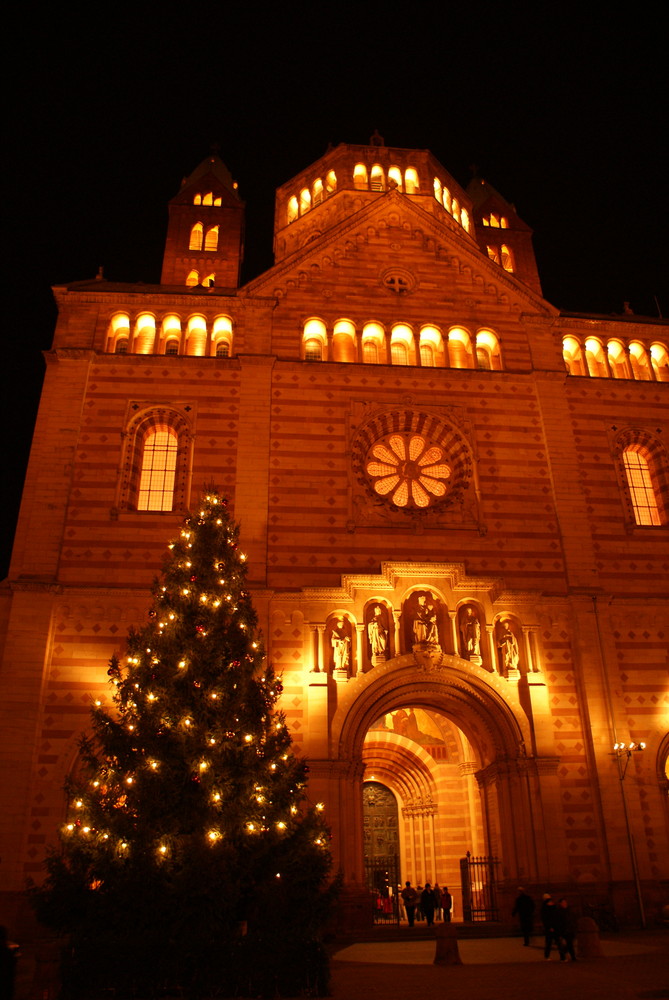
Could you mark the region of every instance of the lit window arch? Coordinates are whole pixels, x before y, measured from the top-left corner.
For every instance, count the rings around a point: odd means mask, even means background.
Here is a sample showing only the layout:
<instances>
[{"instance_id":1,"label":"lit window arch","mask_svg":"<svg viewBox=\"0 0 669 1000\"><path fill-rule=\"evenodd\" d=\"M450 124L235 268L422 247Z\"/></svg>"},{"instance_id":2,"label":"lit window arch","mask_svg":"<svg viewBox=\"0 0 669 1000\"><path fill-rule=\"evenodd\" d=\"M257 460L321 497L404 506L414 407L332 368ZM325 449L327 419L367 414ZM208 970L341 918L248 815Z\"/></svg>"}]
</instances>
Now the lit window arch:
<instances>
[{"instance_id":1,"label":"lit window arch","mask_svg":"<svg viewBox=\"0 0 669 1000\"><path fill-rule=\"evenodd\" d=\"M626 504L629 523L640 526L659 526L669 524L669 460L665 449L655 435L645 429L629 428L617 435L617 455Z\"/></svg>"},{"instance_id":2,"label":"lit window arch","mask_svg":"<svg viewBox=\"0 0 669 1000\"><path fill-rule=\"evenodd\" d=\"M354 362L356 359L356 329L353 323L347 320L339 320L334 324L332 342L332 355L334 361L345 362Z\"/></svg>"},{"instance_id":3,"label":"lit window arch","mask_svg":"<svg viewBox=\"0 0 669 1000\"><path fill-rule=\"evenodd\" d=\"M205 251L215 251L218 249L219 235L219 226L215 225L207 230L205 238L204 247Z\"/></svg>"},{"instance_id":4,"label":"lit window arch","mask_svg":"<svg viewBox=\"0 0 669 1000\"><path fill-rule=\"evenodd\" d=\"M460 216L461 224L465 231L470 232L470 219L468 211L462 207ZM513 270L513 268L510 269Z\"/></svg>"},{"instance_id":5,"label":"lit window arch","mask_svg":"<svg viewBox=\"0 0 669 1000\"><path fill-rule=\"evenodd\" d=\"M663 344L656 342L651 345L650 352L651 363L656 376L657 380L661 382L669 382L669 355L667 349Z\"/></svg>"},{"instance_id":6,"label":"lit window arch","mask_svg":"<svg viewBox=\"0 0 669 1000\"><path fill-rule=\"evenodd\" d=\"M203 287L208 288L215 287L215 273L211 271L211 273L202 278L201 281Z\"/></svg>"},{"instance_id":7,"label":"lit window arch","mask_svg":"<svg viewBox=\"0 0 669 1000\"><path fill-rule=\"evenodd\" d=\"M183 414L169 408L157 407L144 411L133 418L124 436L124 452L118 505L123 509L142 511L171 511L186 508L188 499L187 491L192 435L190 425Z\"/></svg>"},{"instance_id":8,"label":"lit window arch","mask_svg":"<svg viewBox=\"0 0 669 1000\"><path fill-rule=\"evenodd\" d=\"M439 203L443 205L443 192L442 185L439 179L436 176L433 180L433 185L434 197Z\"/></svg>"},{"instance_id":9,"label":"lit window arch","mask_svg":"<svg viewBox=\"0 0 669 1000\"><path fill-rule=\"evenodd\" d=\"M189 243L189 250L201 251L203 242L203 224L200 222L196 222L193 226L190 232Z\"/></svg>"},{"instance_id":10,"label":"lit window arch","mask_svg":"<svg viewBox=\"0 0 669 1000\"><path fill-rule=\"evenodd\" d=\"M289 198L287 208L287 223L290 224L298 218L299 212L299 206L297 197L293 195Z\"/></svg>"},{"instance_id":11,"label":"lit window arch","mask_svg":"<svg viewBox=\"0 0 669 1000\"><path fill-rule=\"evenodd\" d=\"M403 187L402 173L399 167L393 165L388 168L388 185L389 189L395 186L398 190L402 191Z\"/></svg>"},{"instance_id":12,"label":"lit window arch","mask_svg":"<svg viewBox=\"0 0 669 1000\"><path fill-rule=\"evenodd\" d=\"M180 353L181 338L182 334L180 317L174 314L169 314L162 319L161 328L159 353ZM176 349L168 352L167 347L168 342L172 344L176 344Z\"/></svg>"},{"instance_id":13,"label":"lit window arch","mask_svg":"<svg viewBox=\"0 0 669 1000\"><path fill-rule=\"evenodd\" d=\"M314 182L312 188L312 205L315 206L319 204L323 201L323 182L321 178L317 178Z\"/></svg>"},{"instance_id":14,"label":"lit window arch","mask_svg":"<svg viewBox=\"0 0 669 1000\"><path fill-rule=\"evenodd\" d=\"M443 186L442 191L442 203L445 209L450 213L452 208L452 199L450 191L446 186Z\"/></svg>"},{"instance_id":15,"label":"lit window arch","mask_svg":"<svg viewBox=\"0 0 669 1000\"><path fill-rule=\"evenodd\" d=\"M164 352L166 356L177 356L179 353L179 349L180 345L178 340L174 338L168 338L165 343L165 348Z\"/></svg>"},{"instance_id":16,"label":"lit window arch","mask_svg":"<svg viewBox=\"0 0 669 1000\"><path fill-rule=\"evenodd\" d=\"M127 353L130 348L130 326L129 315L126 313L116 313L111 317L109 327L107 338L107 350L112 353ZM117 346L119 340L125 341L126 347L126 351L118 351Z\"/></svg>"},{"instance_id":17,"label":"lit window arch","mask_svg":"<svg viewBox=\"0 0 669 1000\"><path fill-rule=\"evenodd\" d=\"M192 269L188 274L185 282L186 286L191 287L196 287L199 283L199 273L197 269Z\"/></svg>"},{"instance_id":18,"label":"lit window arch","mask_svg":"<svg viewBox=\"0 0 669 1000\"><path fill-rule=\"evenodd\" d=\"M199 192L194 195L193 201L193 205L198 206L202 205L202 196Z\"/></svg>"},{"instance_id":19,"label":"lit window arch","mask_svg":"<svg viewBox=\"0 0 669 1000\"><path fill-rule=\"evenodd\" d=\"M419 180L417 172L414 167L408 167L405 171L405 193L410 194L414 194L419 192Z\"/></svg>"},{"instance_id":20,"label":"lit window arch","mask_svg":"<svg viewBox=\"0 0 669 1000\"><path fill-rule=\"evenodd\" d=\"M450 211L454 219L459 221L460 209L459 203L456 198L452 198L450 207Z\"/></svg>"},{"instance_id":21,"label":"lit window arch","mask_svg":"<svg viewBox=\"0 0 669 1000\"><path fill-rule=\"evenodd\" d=\"M313 361L320 361L324 360L327 343L327 332L326 327L322 320L313 318L306 321L304 325L302 343L304 360Z\"/></svg>"},{"instance_id":22,"label":"lit window arch","mask_svg":"<svg viewBox=\"0 0 669 1000\"><path fill-rule=\"evenodd\" d=\"M414 345L413 331L407 324L395 324L391 330L391 362L395 365L408 365L413 363Z\"/></svg>"},{"instance_id":23,"label":"lit window arch","mask_svg":"<svg viewBox=\"0 0 669 1000\"><path fill-rule=\"evenodd\" d=\"M187 326L186 341L186 354L190 356L203 356L206 354L207 332L207 325L205 317L198 314L189 317Z\"/></svg>"},{"instance_id":24,"label":"lit window arch","mask_svg":"<svg viewBox=\"0 0 669 1000\"><path fill-rule=\"evenodd\" d=\"M232 322L229 316L220 316L215 319L213 324L211 342L211 351L214 356L219 357L229 357L232 353Z\"/></svg>"},{"instance_id":25,"label":"lit window arch","mask_svg":"<svg viewBox=\"0 0 669 1000\"><path fill-rule=\"evenodd\" d=\"M601 342L593 337L589 337L585 342L585 354L588 370L591 377L598 377L603 378L608 377L608 371L605 358L604 350Z\"/></svg>"},{"instance_id":26,"label":"lit window arch","mask_svg":"<svg viewBox=\"0 0 669 1000\"><path fill-rule=\"evenodd\" d=\"M563 358L569 375L582 376L587 374L583 357L582 349L579 340L572 336L566 336L563 340Z\"/></svg>"},{"instance_id":27,"label":"lit window arch","mask_svg":"<svg viewBox=\"0 0 669 1000\"><path fill-rule=\"evenodd\" d=\"M213 192L209 191L209 192L205 193L202 199L202 206L213 206Z\"/></svg>"},{"instance_id":28,"label":"lit window arch","mask_svg":"<svg viewBox=\"0 0 669 1000\"><path fill-rule=\"evenodd\" d=\"M631 377L630 368L629 363L624 345L619 341L612 340L607 343L607 352L610 370L613 378L620 379L627 379Z\"/></svg>"},{"instance_id":29,"label":"lit window arch","mask_svg":"<svg viewBox=\"0 0 669 1000\"><path fill-rule=\"evenodd\" d=\"M335 170L331 170L326 174L325 189L326 196L329 196L335 193L337 189L337 180Z\"/></svg>"},{"instance_id":30,"label":"lit window arch","mask_svg":"<svg viewBox=\"0 0 669 1000\"><path fill-rule=\"evenodd\" d=\"M499 251L495 246L488 245L486 248L488 257L494 264L500 265L501 263Z\"/></svg>"},{"instance_id":31,"label":"lit window arch","mask_svg":"<svg viewBox=\"0 0 669 1000\"><path fill-rule=\"evenodd\" d=\"M380 363L385 354L385 331L381 324L374 322L368 322L363 327L362 334L363 360L368 363Z\"/></svg>"},{"instance_id":32,"label":"lit window arch","mask_svg":"<svg viewBox=\"0 0 669 1000\"><path fill-rule=\"evenodd\" d=\"M510 273L515 273L515 265L513 253L510 247L503 243L500 248L500 258L503 269Z\"/></svg>"},{"instance_id":33,"label":"lit window arch","mask_svg":"<svg viewBox=\"0 0 669 1000\"><path fill-rule=\"evenodd\" d=\"M385 177L383 169L379 163L372 165L370 177L370 189L377 192L385 190Z\"/></svg>"},{"instance_id":34,"label":"lit window arch","mask_svg":"<svg viewBox=\"0 0 669 1000\"><path fill-rule=\"evenodd\" d=\"M476 349L477 365L480 369L497 371L502 369L501 355L499 341L496 334L491 329L482 329L477 332L476 337Z\"/></svg>"},{"instance_id":35,"label":"lit window arch","mask_svg":"<svg viewBox=\"0 0 669 1000\"><path fill-rule=\"evenodd\" d=\"M449 362L451 368L474 368L474 360L470 333L463 328L456 327L449 330L448 337Z\"/></svg>"},{"instance_id":36,"label":"lit window arch","mask_svg":"<svg viewBox=\"0 0 669 1000\"><path fill-rule=\"evenodd\" d=\"M354 166L353 176L354 188L359 189L368 189L368 175L366 166L362 163L359 163Z\"/></svg>"},{"instance_id":37,"label":"lit window arch","mask_svg":"<svg viewBox=\"0 0 669 1000\"><path fill-rule=\"evenodd\" d=\"M305 187L300 192L299 207L300 215L307 213L311 208L311 195L309 189Z\"/></svg>"},{"instance_id":38,"label":"lit window arch","mask_svg":"<svg viewBox=\"0 0 669 1000\"><path fill-rule=\"evenodd\" d=\"M652 378L648 357L645 347L640 342L632 342L629 346L629 356L634 378L638 380L651 380Z\"/></svg>"},{"instance_id":39,"label":"lit window arch","mask_svg":"<svg viewBox=\"0 0 669 1000\"><path fill-rule=\"evenodd\" d=\"M138 315L135 325L134 342L134 353L143 354L151 354L154 352L156 339L156 317L151 313L142 313Z\"/></svg>"},{"instance_id":40,"label":"lit window arch","mask_svg":"<svg viewBox=\"0 0 669 1000\"><path fill-rule=\"evenodd\" d=\"M121 336L122 337L117 338L115 344L114 353L119 354L124 354L128 353L129 347L129 338Z\"/></svg>"},{"instance_id":41,"label":"lit window arch","mask_svg":"<svg viewBox=\"0 0 669 1000\"><path fill-rule=\"evenodd\" d=\"M435 326L424 326L420 329L419 340L419 345L421 364L424 367L443 366L443 339L440 331Z\"/></svg>"}]
</instances>

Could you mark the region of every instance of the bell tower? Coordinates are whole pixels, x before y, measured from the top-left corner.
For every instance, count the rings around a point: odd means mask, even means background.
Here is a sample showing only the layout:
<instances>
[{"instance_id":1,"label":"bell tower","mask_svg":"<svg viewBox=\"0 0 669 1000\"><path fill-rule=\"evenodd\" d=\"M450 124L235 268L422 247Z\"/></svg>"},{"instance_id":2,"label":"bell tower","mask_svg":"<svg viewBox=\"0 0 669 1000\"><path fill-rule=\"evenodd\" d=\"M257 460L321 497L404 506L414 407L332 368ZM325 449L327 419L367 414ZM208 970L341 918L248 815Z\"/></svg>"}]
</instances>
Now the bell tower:
<instances>
[{"instance_id":1,"label":"bell tower","mask_svg":"<svg viewBox=\"0 0 669 1000\"><path fill-rule=\"evenodd\" d=\"M237 186L225 164L213 150L182 183L180 191L169 203L169 219L160 284L230 288L238 288L240 268L243 255L244 205L237 192Z\"/></svg>"}]
</instances>

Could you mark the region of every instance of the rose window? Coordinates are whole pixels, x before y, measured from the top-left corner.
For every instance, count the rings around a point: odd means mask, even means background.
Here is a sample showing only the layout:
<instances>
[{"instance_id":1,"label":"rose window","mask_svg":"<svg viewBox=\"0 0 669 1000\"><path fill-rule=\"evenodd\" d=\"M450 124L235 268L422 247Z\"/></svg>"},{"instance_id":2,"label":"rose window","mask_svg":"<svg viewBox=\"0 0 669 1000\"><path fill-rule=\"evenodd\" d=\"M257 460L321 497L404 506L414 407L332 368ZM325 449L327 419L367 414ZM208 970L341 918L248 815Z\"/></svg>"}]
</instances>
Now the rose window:
<instances>
[{"instance_id":1,"label":"rose window","mask_svg":"<svg viewBox=\"0 0 669 1000\"><path fill-rule=\"evenodd\" d=\"M451 467L446 461L446 455L443 448L430 442L423 435L394 433L372 444L364 467L371 480L373 489L378 495L389 498L396 506L403 508L415 507L426 508L433 502L445 496L448 489L447 482L451 475Z\"/></svg>"}]
</instances>

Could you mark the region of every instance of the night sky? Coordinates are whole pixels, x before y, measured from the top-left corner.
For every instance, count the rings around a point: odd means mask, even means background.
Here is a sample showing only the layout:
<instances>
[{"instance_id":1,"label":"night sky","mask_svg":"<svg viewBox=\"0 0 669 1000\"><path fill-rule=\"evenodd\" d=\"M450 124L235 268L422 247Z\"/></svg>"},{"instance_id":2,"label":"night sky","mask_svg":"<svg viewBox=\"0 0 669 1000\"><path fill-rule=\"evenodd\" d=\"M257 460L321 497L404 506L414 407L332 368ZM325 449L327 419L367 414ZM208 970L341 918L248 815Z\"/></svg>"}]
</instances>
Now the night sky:
<instances>
[{"instance_id":1,"label":"night sky","mask_svg":"<svg viewBox=\"0 0 669 1000\"><path fill-rule=\"evenodd\" d=\"M70 20L67 6L29 14L8 41L13 72L5 103L9 109L6 299L11 309L4 331L9 468L2 494L3 523L0 574L5 575L44 368L41 352L51 345L55 318L50 286L93 277L101 265L108 280L158 282L169 199L216 142L247 206L245 281L271 266L274 189L322 155L330 142L366 143L376 128L389 146L428 148L464 187L474 167L510 201L535 232L535 246L545 297L562 310L621 314L625 300L640 315L669 315L669 255L667 249L667 86L664 30L651 15L661 7L650 4L616 12L569 14L570 5L532 4L527 15L517 3L368 5L305 5L287 2L268 13L255 2L233 10L226 4L193 6L170 15L155 7L96 6Z\"/></svg>"}]
</instances>

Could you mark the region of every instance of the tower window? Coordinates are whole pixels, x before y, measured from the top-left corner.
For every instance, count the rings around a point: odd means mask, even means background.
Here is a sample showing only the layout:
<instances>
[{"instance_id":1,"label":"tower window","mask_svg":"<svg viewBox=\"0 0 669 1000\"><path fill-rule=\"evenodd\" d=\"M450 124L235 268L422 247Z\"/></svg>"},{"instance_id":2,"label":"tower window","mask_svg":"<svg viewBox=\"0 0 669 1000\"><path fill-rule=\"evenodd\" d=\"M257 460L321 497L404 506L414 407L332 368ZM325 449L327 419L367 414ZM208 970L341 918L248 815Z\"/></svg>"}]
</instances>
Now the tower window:
<instances>
[{"instance_id":1,"label":"tower window","mask_svg":"<svg viewBox=\"0 0 669 1000\"><path fill-rule=\"evenodd\" d=\"M305 360L310 361L322 361L322 344L316 339L306 340L305 347Z\"/></svg>"},{"instance_id":2,"label":"tower window","mask_svg":"<svg viewBox=\"0 0 669 1000\"><path fill-rule=\"evenodd\" d=\"M127 337L121 337L116 341L115 350L115 354L124 354L128 353L129 341Z\"/></svg>"},{"instance_id":3,"label":"tower window","mask_svg":"<svg viewBox=\"0 0 669 1000\"><path fill-rule=\"evenodd\" d=\"M204 247L205 251L214 251L218 249L219 231L219 226L217 225L207 230Z\"/></svg>"},{"instance_id":4,"label":"tower window","mask_svg":"<svg viewBox=\"0 0 669 1000\"><path fill-rule=\"evenodd\" d=\"M137 506L138 510L170 511L173 507L178 438L174 429L166 425L159 425L149 430L144 441Z\"/></svg>"},{"instance_id":5,"label":"tower window","mask_svg":"<svg viewBox=\"0 0 669 1000\"><path fill-rule=\"evenodd\" d=\"M199 222L192 227L189 242L189 249L198 251L202 249L203 241L203 224Z\"/></svg>"},{"instance_id":6,"label":"tower window","mask_svg":"<svg viewBox=\"0 0 669 1000\"><path fill-rule=\"evenodd\" d=\"M635 522L639 525L661 525L661 520L658 502L653 485L648 462L644 455L633 447L627 447L623 453L623 460L624 468L633 508Z\"/></svg>"}]
</instances>

